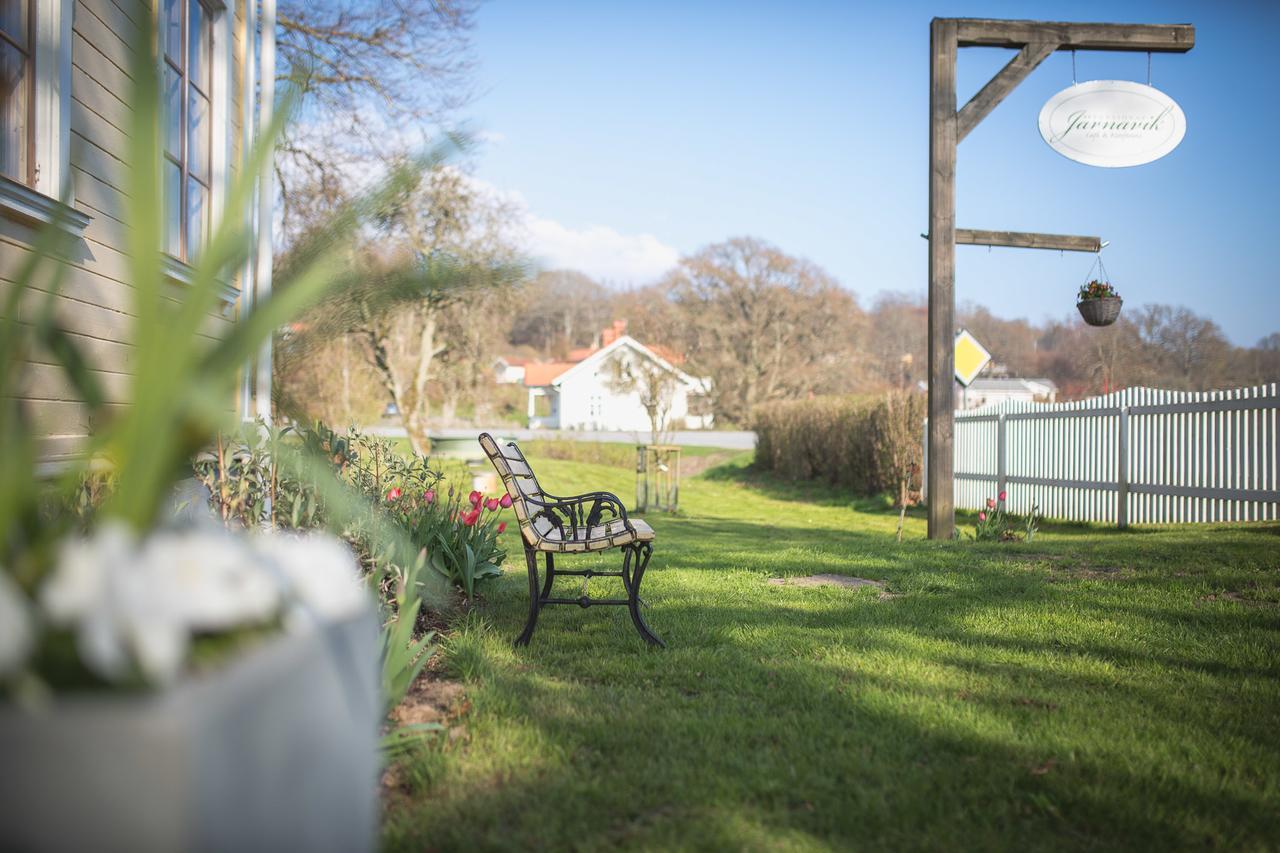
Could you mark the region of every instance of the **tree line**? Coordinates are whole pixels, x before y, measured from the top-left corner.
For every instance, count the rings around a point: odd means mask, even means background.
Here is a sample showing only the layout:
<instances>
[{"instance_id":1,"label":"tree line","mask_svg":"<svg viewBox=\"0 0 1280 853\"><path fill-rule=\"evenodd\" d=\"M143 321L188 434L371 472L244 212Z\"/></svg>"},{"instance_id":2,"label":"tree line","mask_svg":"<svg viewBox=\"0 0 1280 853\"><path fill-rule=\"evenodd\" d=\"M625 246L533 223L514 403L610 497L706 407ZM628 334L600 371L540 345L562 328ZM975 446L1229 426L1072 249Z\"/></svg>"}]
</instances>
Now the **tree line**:
<instances>
[{"instance_id":1,"label":"tree line","mask_svg":"<svg viewBox=\"0 0 1280 853\"><path fill-rule=\"evenodd\" d=\"M429 412L440 422L523 419L522 389L497 386L492 370L499 355L554 361L597 341L600 330L615 319L627 319L634 338L683 354L685 371L711 378L711 408L722 425L750 425L754 408L765 403L823 395L921 389L926 379L927 308L923 294L881 293L865 305L820 267L757 238L736 238L708 246L688 256L658 282L629 289L610 288L577 271L518 272L507 280L401 300L379 320L357 322L339 336L326 335L323 359L304 358L281 383L296 405L338 422L375 416L379 407L393 401L410 431L425 430ZM1280 332L1251 347L1232 346L1216 323L1183 306L1131 305L1115 326L1094 329L1073 316L1041 323L997 317L985 306L961 305L957 320L993 352L995 368L1012 376L1046 378L1056 383L1064 400L1138 385L1193 391L1262 383L1280 378ZM424 196L403 208L389 244L425 257L444 248L493 270L515 260L517 252L504 242L501 211L467 193L445 170L424 182Z\"/></svg>"}]
</instances>

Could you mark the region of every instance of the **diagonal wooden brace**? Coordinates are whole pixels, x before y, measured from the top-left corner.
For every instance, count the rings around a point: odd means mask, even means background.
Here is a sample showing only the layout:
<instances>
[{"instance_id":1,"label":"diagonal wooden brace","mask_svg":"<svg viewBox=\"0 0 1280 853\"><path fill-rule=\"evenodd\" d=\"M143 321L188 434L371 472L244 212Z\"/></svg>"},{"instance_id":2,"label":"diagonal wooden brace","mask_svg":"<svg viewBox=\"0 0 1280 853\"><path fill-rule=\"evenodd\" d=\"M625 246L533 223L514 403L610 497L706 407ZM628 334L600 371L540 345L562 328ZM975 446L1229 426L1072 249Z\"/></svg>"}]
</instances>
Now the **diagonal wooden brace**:
<instances>
[{"instance_id":1,"label":"diagonal wooden brace","mask_svg":"<svg viewBox=\"0 0 1280 853\"><path fill-rule=\"evenodd\" d=\"M1057 42L1035 42L1024 45L1015 57L957 112L956 141L961 141L1021 82L1040 64L1060 46Z\"/></svg>"}]
</instances>

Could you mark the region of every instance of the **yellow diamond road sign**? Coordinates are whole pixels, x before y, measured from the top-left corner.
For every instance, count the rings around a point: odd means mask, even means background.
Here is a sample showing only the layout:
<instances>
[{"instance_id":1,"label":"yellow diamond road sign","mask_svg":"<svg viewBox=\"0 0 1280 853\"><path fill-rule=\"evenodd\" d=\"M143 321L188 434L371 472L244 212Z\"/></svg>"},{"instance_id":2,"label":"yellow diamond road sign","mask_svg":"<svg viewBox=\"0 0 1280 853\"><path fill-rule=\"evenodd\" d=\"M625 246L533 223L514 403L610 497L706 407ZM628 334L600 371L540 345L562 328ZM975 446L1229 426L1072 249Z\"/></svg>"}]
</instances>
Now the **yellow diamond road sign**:
<instances>
[{"instance_id":1,"label":"yellow diamond road sign","mask_svg":"<svg viewBox=\"0 0 1280 853\"><path fill-rule=\"evenodd\" d=\"M991 360L991 354L966 330L962 330L956 337L954 358L955 366L955 378L964 386L968 386Z\"/></svg>"}]
</instances>

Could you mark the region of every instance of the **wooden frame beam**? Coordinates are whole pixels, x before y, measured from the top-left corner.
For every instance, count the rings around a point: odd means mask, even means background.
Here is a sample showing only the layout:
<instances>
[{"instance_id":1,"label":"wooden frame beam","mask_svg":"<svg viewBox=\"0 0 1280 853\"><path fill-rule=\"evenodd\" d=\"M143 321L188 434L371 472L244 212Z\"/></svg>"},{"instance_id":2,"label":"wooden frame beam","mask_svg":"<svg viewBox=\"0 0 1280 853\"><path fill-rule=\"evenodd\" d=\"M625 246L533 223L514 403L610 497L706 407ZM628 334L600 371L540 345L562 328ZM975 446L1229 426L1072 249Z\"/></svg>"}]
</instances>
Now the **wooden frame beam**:
<instances>
[{"instance_id":1,"label":"wooden frame beam","mask_svg":"<svg viewBox=\"0 0 1280 853\"><path fill-rule=\"evenodd\" d=\"M1166 25L1051 22L955 18L936 18L931 21L930 48L928 323L928 401L927 464L928 534L931 539L952 539L955 533L954 504L954 248L959 243L1095 252L1103 246L1100 238L959 229L955 228L955 180L957 144L1054 50L1082 50L1183 53L1195 47L1195 28L1187 23ZM956 106L956 60L959 47L993 47L1018 49L1019 53L957 113Z\"/></svg>"},{"instance_id":2,"label":"wooden frame beam","mask_svg":"<svg viewBox=\"0 0 1280 853\"><path fill-rule=\"evenodd\" d=\"M1034 249L1044 249L1095 253L1101 250L1103 243L1100 237L1061 235L1026 232L1016 232L963 229L956 229L955 243L959 244L993 246Z\"/></svg>"},{"instance_id":3,"label":"wooden frame beam","mask_svg":"<svg viewBox=\"0 0 1280 853\"><path fill-rule=\"evenodd\" d=\"M1192 49L1195 43L1195 27L1189 24L1125 24L1058 22L961 18L955 20L958 47L991 47L1020 48L1030 43L1057 42L1059 50L1081 50L1184 53Z\"/></svg>"},{"instance_id":4,"label":"wooden frame beam","mask_svg":"<svg viewBox=\"0 0 1280 853\"><path fill-rule=\"evenodd\" d=\"M1023 46L1019 53L994 77L966 103L957 116L957 143L963 140L973 128L993 110L1007 95L1050 55L1058 49L1058 42L1034 42Z\"/></svg>"}]
</instances>

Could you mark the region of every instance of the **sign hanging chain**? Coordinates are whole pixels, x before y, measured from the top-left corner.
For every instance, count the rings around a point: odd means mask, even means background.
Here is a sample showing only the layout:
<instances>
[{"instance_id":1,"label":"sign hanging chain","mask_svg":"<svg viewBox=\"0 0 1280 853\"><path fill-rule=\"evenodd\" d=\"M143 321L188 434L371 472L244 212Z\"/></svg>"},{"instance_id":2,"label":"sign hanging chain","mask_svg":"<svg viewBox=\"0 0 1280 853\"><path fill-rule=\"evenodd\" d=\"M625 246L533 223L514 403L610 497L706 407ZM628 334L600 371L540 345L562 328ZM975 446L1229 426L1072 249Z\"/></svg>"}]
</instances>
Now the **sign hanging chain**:
<instances>
[{"instance_id":1,"label":"sign hanging chain","mask_svg":"<svg viewBox=\"0 0 1280 853\"><path fill-rule=\"evenodd\" d=\"M1077 82L1076 75L1076 51L1072 49L1071 53L1072 61L1072 82L1075 86Z\"/></svg>"},{"instance_id":2,"label":"sign hanging chain","mask_svg":"<svg viewBox=\"0 0 1280 853\"><path fill-rule=\"evenodd\" d=\"M1147 85L1151 87L1151 73L1152 53L1148 50L1147 59L1148 57L1147 78Z\"/></svg>"}]
</instances>

